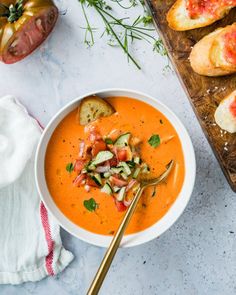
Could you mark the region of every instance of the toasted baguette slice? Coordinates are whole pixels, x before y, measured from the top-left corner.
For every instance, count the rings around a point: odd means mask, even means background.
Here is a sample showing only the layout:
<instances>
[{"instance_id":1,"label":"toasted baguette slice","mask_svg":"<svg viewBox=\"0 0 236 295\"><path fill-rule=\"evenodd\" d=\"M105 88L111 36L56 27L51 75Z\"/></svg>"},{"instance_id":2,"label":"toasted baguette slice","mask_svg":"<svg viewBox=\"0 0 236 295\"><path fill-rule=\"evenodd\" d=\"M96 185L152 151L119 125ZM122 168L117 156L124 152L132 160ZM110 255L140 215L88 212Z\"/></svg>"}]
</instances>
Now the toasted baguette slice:
<instances>
[{"instance_id":1,"label":"toasted baguette slice","mask_svg":"<svg viewBox=\"0 0 236 295\"><path fill-rule=\"evenodd\" d=\"M231 133L235 133L236 131L236 90L230 94L223 100L221 102L217 108L215 112L215 119L216 123L220 126L220 128L227 131Z\"/></svg>"},{"instance_id":2,"label":"toasted baguette slice","mask_svg":"<svg viewBox=\"0 0 236 295\"><path fill-rule=\"evenodd\" d=\"M101 117L104 117L112 115L115 111L113 107L108 103L104 100L97 96L90 96L88 97L87 97L82 100L78 110L77 116L77 120L80 124L81 125L87 125L87 124L96 120Z\"/></svg>"},{"instance_id":3,"label":"toasted baguette slice","mask_svg":"<svg viewBox=\"0 0 236 295\"><path fill-rule=\"evenodd\" d=\"M235 52L236 54L236 41L235 37L236 29L236 23L233 24L228 26L223 29L218 35L213 42L210 52L210 59L212 63L213 64L217 67L222 69L227 70L231 73L234 73L236 70L236 63L231 62L225 58L225 46L227 41L226 41L225 37L227 33L231 34L232 36L232 32L234 34L232 37L234 41L233 42L233 43L235 47L233 52Z\"/></svg>"},{"instance_id":4,"label":"toasted baguette slice","mask_svg":"<svg viewBox=\"0 0 236 295\"><path fill-rule=\"evenodd\" d=\"M201 75L210 76L219 76L228 75L236 72L236 65L226 60L224 54L224 37L226 33L233 29L236 29L236 23L233 24L224 28L220 28L206 36L202 39L194 46L190 55L190 62L192 67L195 72Z\"/></svg>"},{"instance_id":5,"label":"toasted baguette slice","mask_svg":"<svg viewBox=\"0 0 236 295\"><path fill-rule=\"evenodd\" d=\"M173 6L171 8L167 14L167 20L169 25L173 30L180 31L184 31L198 28L207 26L224 17L234 6L225 5L221 7L218 7L217 11L217 15L215 14L205 13L199 16L200 17L192 18L190 17L189 12L186 5L187 1L185 0L177 0ZM219 3L218 6L220 5Z\"/></svg>"}]
</instances>

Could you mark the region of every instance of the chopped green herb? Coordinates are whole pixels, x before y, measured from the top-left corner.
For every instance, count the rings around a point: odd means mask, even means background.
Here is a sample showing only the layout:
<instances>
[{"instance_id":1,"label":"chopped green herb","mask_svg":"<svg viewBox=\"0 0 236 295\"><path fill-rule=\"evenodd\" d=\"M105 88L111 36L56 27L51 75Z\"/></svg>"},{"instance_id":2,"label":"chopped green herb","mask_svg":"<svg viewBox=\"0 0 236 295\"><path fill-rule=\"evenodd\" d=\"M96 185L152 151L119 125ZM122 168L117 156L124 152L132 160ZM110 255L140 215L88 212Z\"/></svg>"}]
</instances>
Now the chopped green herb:
<instances>
[{"instance_id":1,"label":"chopped green herb","mask_svg":"<svg viewBox=\"0 0 236 295\"><path fill-rule=\"evenodd\" d=\"M73 171L74 167L73 163L68 163L66 166L66 170L70 173Z\"/></svg>"},{"instance_id":2,"label":"chopped green herb","mask_svg":"<svg viewBox=\"0 0 236 295\"><path fill-rule=\"evenodd\" d=\"M167 51L161 39L159 38L154 44L154 51L158 51L156 52L158 53L162 56L166 56L167 55Z\"/></svg>"},{"instance_id":3,"label":"chopped green herb","mask_svg":"<svg viewBox=\"0 0 236 295\"><path fill-rule=\"evenodd\" d=\"M159 146L161 142L160 137L159 135L152 135L148 141L148 142L151 146L155 148Z\"/></svg>"},{"instance_id":4,"label":"chopped green herb","mask_svg":"<svg viewBox=\"0 0 236 295\"><path fill-rule=\"evenodd\" d=\"M84 206L88 211L92 212L94 211L98 208L98 204L96 202L93 198L88 199L90 200L85 200L83 204L84 204Z\"/></svg>"},{"instance_id":5,"label":"chopped green herb","mask_svg":"<svg viewBox=\"0 0 236 295\"><path fill-rule=\"evenodd\" d=\"M106 144L113 144L113 143L112 139L108 138L106 138L105 141Z\"/></svg>"},{"instance_id":6,"label":"chopped green herb","mask_svg":"<svg viewBox=\"0 0 236 295\"><path fill-rule=\"evenodd\" d=\"M147 27L146 25L151 23L151 16L148 15L143 17L139 16L135 19L131 21L129 17L117 17L112 8L107 4L105 0L78 0L82 7L82 11L84 15L86 25L84 29L85 29L85 38L84 43L91 47L94 43L94 33L96 29L91 25L90 26L90 21L87 15L87 8L93 8L97 14L101 19L104 25L104 31L101 36L107 35L108 39L108 44L113 47L118 46L122 49L127 56L129 62L130 59L135 65L138 69L142 69L141 68L138 63L135 59L131 54L130 46L134 41L143 40L149 43L156 43L156 39L154 33L155 29L152 27ZM120 6L125 9L129 9L137 4L137 0L131 0L128 7L121 4L122 0L112 0ZM143 5L144 0L140 0L141 5Z\"/></svg>"},{"instance_id":7,"label":"chopped green herb","mask_svg":"<svg viewBox=\"0 0 236 295\"><path fill-rule=\"evenodd\" d=\"M148 15L144 16L141 18L142 22L144 25L145 26L152 23L153 21L152 16L151 15Z\"/></svg>"}]
</instances>

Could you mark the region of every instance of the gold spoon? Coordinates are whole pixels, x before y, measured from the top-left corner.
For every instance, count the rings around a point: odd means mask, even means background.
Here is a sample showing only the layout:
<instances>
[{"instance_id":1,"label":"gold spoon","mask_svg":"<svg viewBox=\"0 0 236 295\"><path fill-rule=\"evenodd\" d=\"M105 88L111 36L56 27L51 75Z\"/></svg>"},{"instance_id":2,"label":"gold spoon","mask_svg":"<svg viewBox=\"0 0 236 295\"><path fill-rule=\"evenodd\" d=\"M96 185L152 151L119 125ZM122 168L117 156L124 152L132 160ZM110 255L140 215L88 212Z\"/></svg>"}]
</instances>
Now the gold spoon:
<instances>
[{"instance_id":1,"label":"gold spoon","mask_svg":"<svg viewBox=\"0 0 236 295\"><path fill-rule=\"evenodd\" d=\"M109 269L115 255L118 249L123 236L126 229L129 223L138 203L144 189L150 186L156 186L167 178L173 167L174 163L173 159L167 164L165 172L158 177L154 179L144 180L141 181L139 188L128 209L118 229L118 230L113 238L111 243L103 259L94 279L86 295L96 295L99 291L106 275Z\"/></svg>"}]
</instances>

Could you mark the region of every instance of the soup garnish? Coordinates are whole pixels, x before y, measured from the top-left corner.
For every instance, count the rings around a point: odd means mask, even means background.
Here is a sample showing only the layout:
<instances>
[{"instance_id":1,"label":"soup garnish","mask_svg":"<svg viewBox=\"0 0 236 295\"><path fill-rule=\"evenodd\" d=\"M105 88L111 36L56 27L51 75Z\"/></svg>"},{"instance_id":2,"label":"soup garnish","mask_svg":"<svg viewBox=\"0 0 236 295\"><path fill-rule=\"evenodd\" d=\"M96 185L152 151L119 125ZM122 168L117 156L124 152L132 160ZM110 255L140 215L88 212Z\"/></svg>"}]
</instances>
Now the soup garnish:
<instances>
[{"instance_id":1,"label":"soup garnish","mask_svg":"<svg viewBox=\"0 0 236 295\"><path fill-rule=\"evenodd\" d=\"M124 211L130 205L131 201L139 186L139 180L142 176L150 173L150 168L142 159L139 152L141 148L141 140L137 137L133 136L130 132L123 133L119 130L120 135L116 136L117 132L113 129L107 136L102 137L99 131L92 125L88 132L88 141L81 140L79 150L79 157L72 163L68 163L66 169L70 174L73 170L77 175L72 182L76 186L83 186L86 191L90 191L91 187L98 187L104 193L113 197L118 211ZM148 142L152 147L156 148L160 143L160 139L159 135L152 135ZM87 206L85 207L89 210Z\"/></svg>"}]
</instances>

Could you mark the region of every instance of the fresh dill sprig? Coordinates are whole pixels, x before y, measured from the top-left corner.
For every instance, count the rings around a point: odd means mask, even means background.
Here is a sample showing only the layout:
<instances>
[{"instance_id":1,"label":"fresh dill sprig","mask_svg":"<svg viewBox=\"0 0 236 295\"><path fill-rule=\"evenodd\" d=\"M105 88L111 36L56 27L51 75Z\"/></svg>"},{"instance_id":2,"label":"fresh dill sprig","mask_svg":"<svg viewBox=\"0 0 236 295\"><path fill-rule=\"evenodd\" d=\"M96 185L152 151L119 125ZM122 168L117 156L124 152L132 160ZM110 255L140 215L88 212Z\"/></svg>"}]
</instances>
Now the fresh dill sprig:
<instances>
[{"instance_id":1,"label":"fresh dill sprig","mask_svg":"<svg viewBox=\"0 0 236 295\"><path fill-rule=\"evenodd\" d=\"M148 26L153 22L152 17L145 12L145 16L139 16L131 23L129 17L117 19L111 11L113 9L103 0L78 0L81 4L83 13L85 18L86 25L85 32L85 38L84 42L89 46L92 46L94 43L94 34L95 29L91 26L88 18L86 12L86 8L90 7L94 9L98 14L101 18L104 24L105 29L102 35L106 34L110 38L108 44L112 46L118 45L122 48L128 59L132 61L138 69L142 69L139 64L131 54L129 50L129 46L133 41L138 40L144 40L149 43L152 43L154 50L161 54L163 56L167 54L163 44L160 39L156 40L152 33L156 30L152 27ZM129 9L137 5L137 0L130 0L130 5L125 7L122 3L123 0L111 0L120 6L125 9ZM142 0L138 1L143 5Z\"/></svg>"},{"instance_id":2,"label":"fresh dill sprig","mask_svg":"<svg viewBox=\"0 0 236 295\"><path fill-rule=\"evenodd\" d=\"M84 5L81 3L82 10L85 18L86 24L85 32L84 43L89 46L93 46L94 44L94 37L93 32L95 29L96 28L92 28L90 25L86 12L84 8ZM88 36L89 34L89 38Z\"/></svg>"},{"instance_id":3,"label":"fresh dill sprig","mask_svg":"<svg viewBox=\"0 0 236 295\"><path fill-rule=\"evenodd\" d=\"M145 26L146 26L153 23L153 19L151 15L146 15L141 18L142 22L144 25Z\"/></svg>"},{"instance_id":4,"label":"fresh dill sprig","mask_svg":"<svg viewBox=\"0 0 236 295\"><path fill-rule=\"evenodd\" d=\"M167 56L168 54L166 49L161 39L159 37L158 41L157 39L154 45L153 50L160 54L162 56Z\"/></svg>"}]
</instances>

